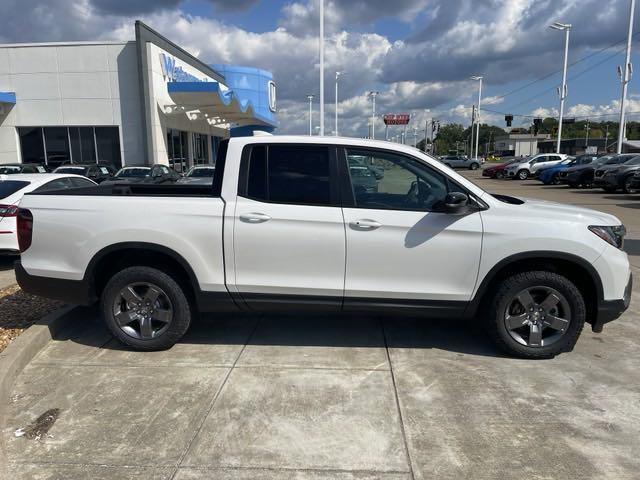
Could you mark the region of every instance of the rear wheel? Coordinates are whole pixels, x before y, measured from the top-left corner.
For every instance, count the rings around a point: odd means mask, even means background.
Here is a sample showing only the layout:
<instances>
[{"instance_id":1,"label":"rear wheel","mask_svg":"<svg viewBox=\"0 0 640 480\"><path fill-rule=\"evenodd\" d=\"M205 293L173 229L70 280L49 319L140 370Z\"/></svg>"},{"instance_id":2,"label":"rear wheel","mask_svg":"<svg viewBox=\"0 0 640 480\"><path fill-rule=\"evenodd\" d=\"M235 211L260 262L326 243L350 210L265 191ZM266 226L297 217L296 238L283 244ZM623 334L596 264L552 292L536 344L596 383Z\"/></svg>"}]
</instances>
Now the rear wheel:
<instances>
[{"instance_id":1,"label":"rear wheel","mask_svg":"<svg viewBox=\"0 0 640 480\"><path fill-rule=\"evenodd\" d=\"M472 170L477 170L479 168L479 164L477 163L472 163L469 168Z\"/></svg>"},{"instance_id":2,"label":"rear wheel","mask_svg":"<svg viewBox=\"0 0 640 480\"><path fill-rule=\"evenodd\" d=\"M503 171L498 171L496 174L496 178L498 179L502 179L506 176L505 175Z\"/></svg>"},{"instance_id":3,"label":"rear wheel","mask_svg":"<svg viewBox=\"0 0 640 480\"><path fill-rule=\"evenodd\" d=\"M517 178L521 180L526 180L529 176L529 171L524 169L523 169L517 172Z\"/></svg>"},{"instance_id":4,"label":"rear wheel","mask_svg":"<svg viewBox=\"0 0 640 480\"><path fill-rule=\"evenodd\" d=\"M607 193L612 193L616 192L617 188L616 187L612 187L608 186L607 187L603 187L603 190Z\"/></svg>"},{"instance_id":5,"label":"rear wheel","mask_svg":"<svg viewBox=\"0 0 640 480\"><path fill-rule=\"evenodd\" d=\"M550 183L553 185L558 185L560 184L560 180L558 175L557 174L553 174Z\"/></svg>"},{"instance_id":6,"label":"rear wheel","mask_svg":"<svg viewBox=\"0 0 640 480\"><path fill-rule=\"evenodd\" d=\"M496 292L490 300L486 318L487 324L487 331L498 347L510 354L524 358L551 358L560 353L572 350L580 335L584 325L586 314L586 308L582 294L570 280L563 276L552 272L542 271L532 271L516 274L507 278L499 285Z\"/></svg>"},{"instance_id":7,"label":"rear wheel","mask_svg":"<svg viewBox=\"0 0 640 480\"><path fill-rule=\"evenodd\" d=\"M157 269L148 267L131 267L118 272L108 282L101 296L101 308L106 324L115 337L125 344L140 350L163 350L171 347L187 332L191 319L191 306L181 286L166 273Z\"/></svg>"},{"instance_id":8,"label":"rear wheel","mask_svg":"<svg viewBox=\"0 0 640 480\"><path fill-rule=\"evenodd\" d=\"M637 189L632 186L633 182L633 176L631 175L626 178L623 184L623 192L626 194L633 194L638 193L638 189Z\"/></svg>"},{"instance_id":9,"label":"rear wheel","mask_svg":"<svg viewBox=\"0 0 640 480\"><path fill-rule=\"evenodd\" d=\"M587 175L583 175L579 183L583 188L592 188L593 184L593 180L591 176Z\"/></svg>"}]
</instances>

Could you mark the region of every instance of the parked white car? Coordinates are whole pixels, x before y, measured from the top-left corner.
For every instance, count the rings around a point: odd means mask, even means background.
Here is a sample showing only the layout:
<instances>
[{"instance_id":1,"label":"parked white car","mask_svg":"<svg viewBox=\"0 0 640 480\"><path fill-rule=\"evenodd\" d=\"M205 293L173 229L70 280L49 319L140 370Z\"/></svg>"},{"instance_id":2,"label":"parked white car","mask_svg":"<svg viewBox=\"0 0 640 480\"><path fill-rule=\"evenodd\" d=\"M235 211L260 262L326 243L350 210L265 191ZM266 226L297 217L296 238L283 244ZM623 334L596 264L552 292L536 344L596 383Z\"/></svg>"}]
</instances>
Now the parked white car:
<instances>
[{"instance_id":1,"label":"parked white car","mask_svg":"<svg viewBox=\"0 0 640 480\"><path fill-rule=\"evenodd\" d=\"M523 158L521 162L514 163L508 166L505 170L505 177L514 179L525 180L531 176L535 176L535 175L539 169L545 168L557 165L570 156L563 154L539 154L537 155Z\"/></svg>"},{"instance_id":2,"label":"parked white car","mask_svg":"<svg viewBox=\"0 0 640 480\"><path fill-rule=\"evenodd\" d=\"M74 188L95 186L96 183L84 177L76 175L39 173L41 174L22 174L0 175L0 254L19 254L19 249L17 237L16 219L20 201L25 193L32 192L41 192Z\"/></svg>"},{"instance_id":3,"label":"parked white car","mask_svg":"<svg viewBox=\"0 0 640 480\"><path fill-rule=\"evenodd\" d=\"M490 194L436 160L411 147L388 142L333 137L275 136L232 138L221 143L212 185L131 185L124 189L114 187L110 196L104 187L59 193L36 192L25 195L18 216L21 263L16 263L16 276L24 291L80 304L100 303L105 323L118 339L135 348L149 350L169 348L185 334L196 312L283 312L336 314L407 315L442 318L465 318L481 320L498 346L512 354L528 358L546 358L572 349L587 321L596 333L630 306L631 269L622 245L625 229L616 217L593 210L548 202ZM349 173L353 157L382 170L380 177L369 176L376 188L368 188Z\"/></svg>"}]
</instances>

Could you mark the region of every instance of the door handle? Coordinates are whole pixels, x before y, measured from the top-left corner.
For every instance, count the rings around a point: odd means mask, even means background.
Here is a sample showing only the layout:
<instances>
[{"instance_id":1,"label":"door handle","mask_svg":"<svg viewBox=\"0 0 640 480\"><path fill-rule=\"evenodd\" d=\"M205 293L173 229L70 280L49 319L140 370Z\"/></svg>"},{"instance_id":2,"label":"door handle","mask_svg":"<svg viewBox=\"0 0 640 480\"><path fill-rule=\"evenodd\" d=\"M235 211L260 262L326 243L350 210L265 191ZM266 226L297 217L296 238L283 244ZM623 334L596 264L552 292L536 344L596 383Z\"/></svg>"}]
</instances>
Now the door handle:
<instances>
[{"instance_id":1,"label":"door handle","mask_svg":"<svg viewBox=\"0 0 640 480\"><path fill-rule=\"evenodd\" d=\"M354 229L361 230L374 230L382 226L382 224L374 220L364 219L349 222L350 227Z\"/></svg>"},{"instance_id":2,"label":"door handle","mask_svg":"<svg viewBox=\"0 0 640 480\"><path fill-rule=\"evenodd\" d=\"M239 217L241 221L248 223L262 223L267 221L271 219L269 215L261 213L252 212L252 213L243 214Z\"/></svg>"}]
</instances>

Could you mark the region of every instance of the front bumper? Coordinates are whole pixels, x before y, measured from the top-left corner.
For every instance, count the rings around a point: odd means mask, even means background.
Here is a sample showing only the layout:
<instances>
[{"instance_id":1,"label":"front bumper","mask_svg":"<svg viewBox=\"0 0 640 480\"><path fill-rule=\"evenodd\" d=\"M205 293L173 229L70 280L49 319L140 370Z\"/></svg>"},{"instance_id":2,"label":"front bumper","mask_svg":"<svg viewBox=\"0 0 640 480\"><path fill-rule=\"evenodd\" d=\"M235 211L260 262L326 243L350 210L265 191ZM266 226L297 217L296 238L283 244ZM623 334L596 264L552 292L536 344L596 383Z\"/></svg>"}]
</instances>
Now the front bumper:
<instances>
[{"instance_id":1,"label":"front bumper","mask_svg":"<svg viewBox=\"0 0 640 480\"><path fill-rule=\"evenodd\" d=\"M594 177L594 185L600 187L619 187L618 181L616 175L602 175L604 176Z\"/></svg>"},{"instance_id":2,"label":"front bumper","mask_svg":"<svg viewBox=\"0 0 640 480\"><path fill-rule=\"evenodd\" d=\"M618 300L604 300L599 303L597 310L597 315L595 319L592 323L592 331L598 333L602 332L604 325L617 319L627 310L630 304L633 285L633 276L630 274L628 282L624 292L623 298Z\"/></svg>"}]
</instances>

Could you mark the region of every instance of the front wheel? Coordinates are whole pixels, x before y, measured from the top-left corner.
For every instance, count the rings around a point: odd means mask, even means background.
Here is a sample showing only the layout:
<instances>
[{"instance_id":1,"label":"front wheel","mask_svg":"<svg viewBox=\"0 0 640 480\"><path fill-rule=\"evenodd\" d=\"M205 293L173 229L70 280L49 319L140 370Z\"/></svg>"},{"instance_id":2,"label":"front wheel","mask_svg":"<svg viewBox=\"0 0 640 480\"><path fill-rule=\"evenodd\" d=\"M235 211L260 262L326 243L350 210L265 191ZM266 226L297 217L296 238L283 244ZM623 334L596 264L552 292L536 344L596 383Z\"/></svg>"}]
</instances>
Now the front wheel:
<instances>
[{"instance_id":1,"label":"front wheel","mask_svg":"<svg viewBox=\"0 0 640 480\"><path fill-rule=\"evenodd\" d=\"M523 169L523 170L518 171L517 176L518 179L522 180L526 180L529 176L529 171Z\"/></svg>"},{"instance_id":2,"label":"front wheel","mask_svg":"<svg viewBox=\"0 0 640 480\"><path fill-rule=\"evenodd\" d=\"M626 194L632 194L639 193L637 189L633 187L633 176L628 176L625 180L623 186L623 192Z\"/></svg>"},{"instance_id":3,"label":"front wheel","mask_svg":"<svg viewBox=\"0 0 640 480\"><path fill-rule=\"evenodd\" d=\"M501 171L500 171L496 173L496 178L499 179L504 179L505 177L505 173Z\"/></svg>"},{"instance_id":4,"label":"front wheel","mask_svg":"<svg viewBox=\"0 0 640 480\"><path fill-rule=\"evenodd\" d=\"M108 282L101 295L101 309L106 324L114 336L127 345L140 350L162 350L172 347L186 332L190 324L192 312L189 302L181 286L166 273L154 268L138 266L124 269L113 276Z\"/></svg>"},{"instance_id":5,"label":"front wheel","mask_svg":"<svg viewBox=\"0 0 640 480\"><path fill-rule=\"evenodd\" d=\"M487 331L498 347L511 355L523 358L551 358L562 352L572 351L582 331L586 316L586 308L582 294L570 280L563 276L552 272L542 271L531 271L516 274L505 279L499 286L488 304L486 321Z\"/></svg>"}]
</instances>

